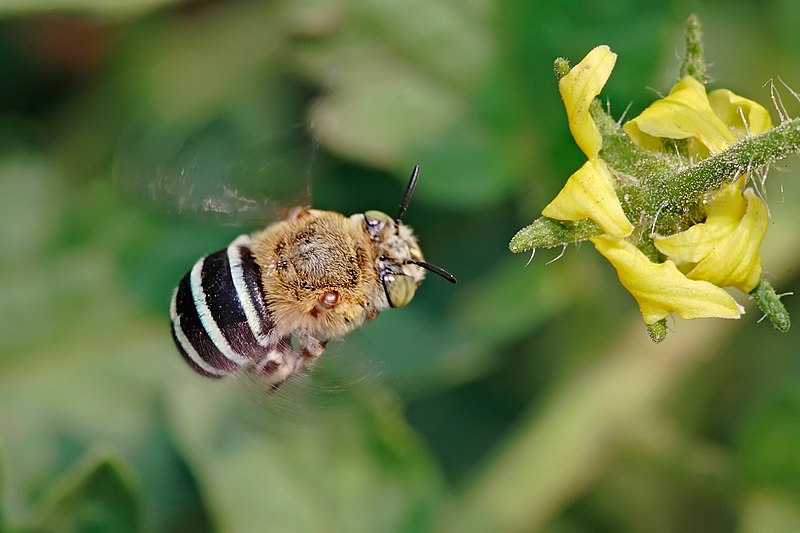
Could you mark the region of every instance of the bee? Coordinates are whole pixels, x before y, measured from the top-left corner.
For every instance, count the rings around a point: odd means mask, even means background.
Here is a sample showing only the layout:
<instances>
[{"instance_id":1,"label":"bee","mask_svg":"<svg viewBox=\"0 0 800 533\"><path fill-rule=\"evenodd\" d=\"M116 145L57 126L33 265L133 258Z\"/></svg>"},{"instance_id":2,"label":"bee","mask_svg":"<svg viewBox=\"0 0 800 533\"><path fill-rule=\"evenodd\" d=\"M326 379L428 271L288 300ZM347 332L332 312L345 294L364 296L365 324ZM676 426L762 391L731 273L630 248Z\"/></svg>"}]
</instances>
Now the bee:
<instances>
[{"instance_id":1,"label":"bee","mask_svg":"<svg viewBox=\"0 0 800 533\"><path fill-rule=\"evenodd\" d=\"M226 248L199 259L183 278L173 293L170 308L173 339L182 357L194 371L208 378L220 378L246 368L274 389L290 378L310 368L322 355L329 340L340 338L374 318L384 309L405 307L412 299L428 270L453 283L457 279L444 269L426 262L411 228L402 222L417 182L420 168L417 164L412 173L395 219L380 211L371 210L348 217L338 212L296 207L283 219L254 234L239 236Z\"/></svg>"}]
</instances>

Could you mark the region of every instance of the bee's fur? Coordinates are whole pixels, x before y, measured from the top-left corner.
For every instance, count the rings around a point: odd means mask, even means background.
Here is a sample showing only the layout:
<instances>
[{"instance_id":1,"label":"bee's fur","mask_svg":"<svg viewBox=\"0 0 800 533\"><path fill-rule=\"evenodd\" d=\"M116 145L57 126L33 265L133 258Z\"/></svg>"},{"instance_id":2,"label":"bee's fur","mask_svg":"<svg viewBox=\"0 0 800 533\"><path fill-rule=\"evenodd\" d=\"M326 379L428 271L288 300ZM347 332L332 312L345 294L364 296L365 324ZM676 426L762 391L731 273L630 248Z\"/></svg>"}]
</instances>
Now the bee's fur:
<instances>
[{"instance_id":1,"label":"bee's fur","mask_svg":"<svg viewBox=\"0 0 800 533\"><path fill-rule=\"evenodd\" d=\"M363 216L347 217L335 212L314 210L304 210L292 214L289 219L274 224L255 236L252 249L255 260L261 266L264 297L275 319L277 336L287 335L299 330L323 340L343 336L389 306L376 270L377 250L364 228ZM336 293L340 298L336 305L330 306L323 303L325 294Z\"/></svg>"},{"instance_id":2,"label":"bee's fur","mask_svg":"<svg viewBox=\"0 0 800 533\"><path fill-rule=\"evenodd\" d=\"M374 210L348 217L337 212L295 208L282 220L251 236L240 236L226 249L200 259L175 291L170 308L175 342L184 359L199 373L216 379L242 368L249 368L274 387L308 367L322 355L329 340L342 337L389 307L402 307L411 300L428 269L455 283L450 273L425 262L412 230L400 221ZM400 210L403 215L414 186L419 168L415 168Z\"/></svg>"}]
</instances>

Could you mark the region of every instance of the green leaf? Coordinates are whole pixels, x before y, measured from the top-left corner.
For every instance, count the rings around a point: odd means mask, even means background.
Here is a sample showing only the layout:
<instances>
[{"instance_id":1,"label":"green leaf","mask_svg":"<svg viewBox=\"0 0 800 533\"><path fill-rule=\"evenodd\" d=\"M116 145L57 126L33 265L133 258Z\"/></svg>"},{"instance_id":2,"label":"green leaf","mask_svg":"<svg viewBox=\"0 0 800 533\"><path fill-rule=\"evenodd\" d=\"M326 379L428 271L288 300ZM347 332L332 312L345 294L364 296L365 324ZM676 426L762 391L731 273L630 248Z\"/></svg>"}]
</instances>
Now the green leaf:
<instances>
[{"instance_id":1,"label":"green leaf","mask_svg":"<svg viewBox=\"0 0 800 533\"><path fill-rule=\"evenodd\" d=\"M131 296L122 288L113 256L118 246L128 238L137 219L101 187L75 188L67 193L53 167L29 158L9 157L0 164L0 188L15 195L0 197L3 215L25 225L4 224L0 238L12 253L0 267L0 396L0 420L5 458L3 513L8 523L31 524L54 480L63 477L79 459L100 443L114 448L135 464L155 526L162 530L180 521L188 508L195 510L196 498L159 423L157 394L171 366L179 366L163 317L155 320L142 317ZM24 216L27 211L40 214L36 224ZM161 295L163 308L168 300L168 292Z\"/></svg>"},{"instance_id":2,"label":"green leaf","mask_svg":"<svg viewBox=\"0 0 800 533\"><path fill-rule=\"evenodd\" d=\"M94 531L108 533L123 533L144 531L144 524L140 493L140 489L133 479L131 468L115 454L98 450L89 453L54 483L50 493L50 503L42 512L33 531L38 531L51 533L84 532Z\"/></svg>"},{"instance_id":3,"label":"green leaf","mask_svg":"<svg viewBox=\"0 0 800 533\"><path fill-rule=\"evenodd\" d=\"M175 439L197 481L216 526L220 531L326 531L330 532L417 531L431 524L432 509L439 497L442 485L431 461L405 422L395 400L379 389L352 383L348 389L328 390L298 378L288 383L279 393L270 395L255 383L248 392L243 383L202 382L196 378L190 382L173 384L169 398L169 423ZM317 369L312 380L319 380Z\"/></svg>"},{"instance_id":4,"label":"green leaf","mask_svg":"<svg viewBox=\"0 0 800 533\"><path fill-rule=\"evenodd\" d=\"M294 2L286 6L286 22L297 37L291 49L299 68L326 91L311 111L309 120L312 130L323 145L332 151L371 166L390 167L403 178L414 163L420 163L427 175L437 176L442 185L426 187L428 196L447 204L474 207L496 201L508 192L511 172L503 172L493 151L490 120L475 111L495 55L495 45L491 31L491 5L486 1L429 3L421 0L399 3L368 0L353 0L333 6L322 2ZM487 91L486 100L496 101L499 91Z\"/></svg>"}]
</instances>

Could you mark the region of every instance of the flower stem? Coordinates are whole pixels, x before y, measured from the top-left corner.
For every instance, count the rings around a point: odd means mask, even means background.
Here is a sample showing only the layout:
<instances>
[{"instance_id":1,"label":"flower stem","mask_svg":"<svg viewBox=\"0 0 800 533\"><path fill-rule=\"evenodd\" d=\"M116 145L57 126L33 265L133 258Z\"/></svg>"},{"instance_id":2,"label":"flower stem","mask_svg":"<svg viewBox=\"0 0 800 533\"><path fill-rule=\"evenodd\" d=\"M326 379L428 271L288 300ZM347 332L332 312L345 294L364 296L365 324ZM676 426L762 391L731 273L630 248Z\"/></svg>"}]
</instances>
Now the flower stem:
<instances>
[{"instance_id":1,"label":"flower stem","mask_svg":"<svg viewBox=\"0 0 800 533\"><path fill-rule=\"evenodd\" d=\"M538 248L549 248L581 241L602 233L601 228L589 218L574 222L557 220L546 217L540 217L531 224L518 231L509 244L510 252L517 253Z\"/></svg>"},{"instance_id":2,"label":"flower stem","mask_svg":"<svg viewBox=\"0 0 800 533\"><path fill-rule=\"evenodd\" d=\"M800 151L800 119L794 119L761 134L743 139L725 150L700 161L669 179L664 194L664 199L674 206L684 205L701 194L731 182L743 174L776 162Z\"/></svg>"}]
</instances>

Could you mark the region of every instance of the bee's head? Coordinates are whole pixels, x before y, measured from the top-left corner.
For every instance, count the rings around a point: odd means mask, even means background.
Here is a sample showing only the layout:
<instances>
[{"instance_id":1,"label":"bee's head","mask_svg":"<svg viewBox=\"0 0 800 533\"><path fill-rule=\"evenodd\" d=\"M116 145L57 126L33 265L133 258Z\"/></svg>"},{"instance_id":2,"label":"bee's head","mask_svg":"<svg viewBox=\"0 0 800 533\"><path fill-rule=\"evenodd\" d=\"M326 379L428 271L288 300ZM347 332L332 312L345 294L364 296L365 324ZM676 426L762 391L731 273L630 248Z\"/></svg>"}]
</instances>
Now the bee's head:
<instances>
[{"instance_id":1,"label":"bee's head","mask_svg":"<svg viewBox=\"0 0 800 533\"><path fill-rule=\"evenodd\" d=\"M419 172L419 165L416 164L400 205L398 215L394 218L380 211L366 211L363 216L367 231L375 243L378 250L377 268L389 305L396 308L406 306L413 297L427 270L436 274L453 283L457 281L453 275L438 266L425 262L416 238L410 227L402 223L402 218L406 211L415 187Z\"/></svg>"}]
</instances>

